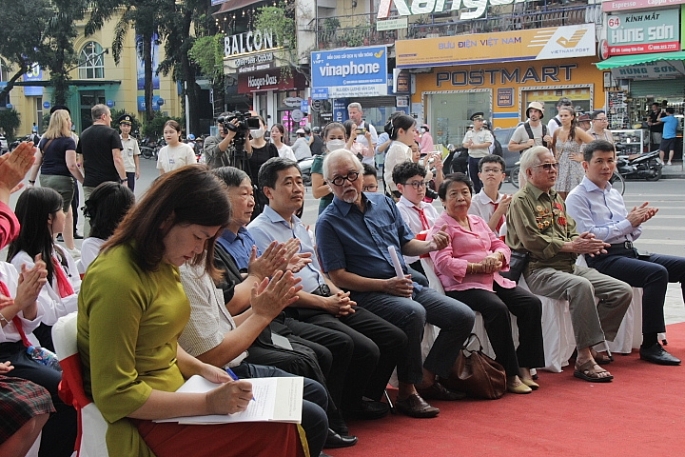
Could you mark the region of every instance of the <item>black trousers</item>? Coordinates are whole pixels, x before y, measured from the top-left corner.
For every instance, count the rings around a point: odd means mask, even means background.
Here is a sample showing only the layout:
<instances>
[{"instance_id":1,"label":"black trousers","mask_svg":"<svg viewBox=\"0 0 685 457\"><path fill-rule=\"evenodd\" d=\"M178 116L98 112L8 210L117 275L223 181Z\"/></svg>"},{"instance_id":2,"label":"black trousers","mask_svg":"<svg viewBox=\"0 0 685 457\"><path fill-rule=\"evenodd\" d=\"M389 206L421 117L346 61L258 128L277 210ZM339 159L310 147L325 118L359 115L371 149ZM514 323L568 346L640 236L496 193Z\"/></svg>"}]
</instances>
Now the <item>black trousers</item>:
<instances>
[{"instance_id":1,"label":"black trousers","mask_svg":"<svg viewBox=\"0 0 685 457\"><path fill-rule=\"evenodd\" d=\"M468 161L468 165L469 177L473 183L474 189L474 195L481 191L482 186L482 182L478 176L478 169L480 158L474 158L469 155Z\"/></svg>"},{"instance_id":2,"label":"black trousers","mask_svg":"<svg viewBox=\"0 0 685 457\"><path fill-rule=\"evenodd\" d=\"M10 372L12 376L31 381L46 388L51 395L56 412L51 415L43 429L39 453L39 457L70 457L74 450L77 431L77 416L76 411L73 407L62 402L58 395L57 389L62 377L61 372L40 364L30 358L22 342L0 344L0 362L10 361L15 368Z\"/></svg>"},{"instance_id":3,"label":"black trousers","mask_svg":"<svg viewBox=\"0 0 685 457\"><path fill-rule=\"evenodd\" d=\"M298 313L298 318L305 322L346 334L353 341L353 350L351 360L344 375L344 383L342 396L339 406L344 410L351 410L358 406L363 396L379 401L382 396L388 381L397 363L399 354L403 352L407 342L407 338L403 331L369 311L358 306L354 313L338 318L329 313L313 309L294 308Z\"/></svg>"},{"instance_id":4,"label":"black trousers","mask_svg":"<svg viewBox=\"0 0 685 457\"><path fill-rule=\"evenodd\" d=\"M492 292L480 289L471 289L463 291L450 291L445 293L449 296L463 302L475 311L480 312L483 318L487 334L496 356L496 361L504 366L507 376L519 375L519 367L535 368L544 366L544 353L541 324L541 302L536 296L518 286L511 289L505 289L494 283ZM516 316L519 330L519 347L515 351L511 330L511 322L510 313Z\"/></svg>"},{"instance_id":5,"label":"black trousers","mask_svg":"<svg viewBox=\"0 0 685 457\"><path fill-rule=\"evenodd\" d=\"M602 273L627 283L631 286L643 288L642 309L642 333L657 333L665 331L665 322L663 310L668 282L680 282L683 295L685 299L685 258L658 254L651 254L648 259L639 259L636 249L619 250L612 248L608 254L593 257L587 256L586 261L588 265Z\"/></svg>"}]
</instances>

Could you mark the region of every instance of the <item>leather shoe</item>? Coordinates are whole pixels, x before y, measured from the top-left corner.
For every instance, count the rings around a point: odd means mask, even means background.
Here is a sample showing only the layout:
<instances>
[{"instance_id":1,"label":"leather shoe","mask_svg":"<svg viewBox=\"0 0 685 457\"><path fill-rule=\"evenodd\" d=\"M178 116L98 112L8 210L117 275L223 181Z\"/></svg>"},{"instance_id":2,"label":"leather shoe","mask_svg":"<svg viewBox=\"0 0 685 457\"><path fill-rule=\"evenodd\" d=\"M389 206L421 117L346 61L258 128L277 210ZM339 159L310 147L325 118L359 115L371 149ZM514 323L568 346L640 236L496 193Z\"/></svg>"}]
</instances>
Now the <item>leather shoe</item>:
<instances>
[{"instance_id":1,"label":"leather shoe","mask_svg":"<svg viewBox=\"0 0 685 457\"><path fill-rule=\"evenodd\" d=\"M57 235L56 240L58 242L64 242L64 239L62 234L61 233Z\"/></svg>"},{"instance_id":2,"label":"leather shoe","mask_svg":"<svg viewBox=\"0 0 685 457\"><path fill-rule=\"evenodd\" d=\"M641 359L649 362L661 365L680 365L681 361L666 351L659 343L656 343L648 348L640 347L639 352Z\"/></svg>"},{"instance_id":3,"label":"leather shoe","mask_svg":"<svg viewBox=\"0 0 685 457\"><path fill-rule=\"evenodd\" d=\"M386 403L370 400L361 400L355 408L344 411L344 415L348 418L356 419L369 420L379 419L386 416L389 412L389 407Z\"/></svg>"},{"instance_id":4,"label":"leather shoe","mask_svg":"<svg viewBox=\"0 0 685 457\"><path fill-rule=\"evenodd\" d=\"M466 397L467 393L449 390L438 381L435 381L429 388L417 388L417 391L421 397L427 400L436 400L453 401L462 399Z\"/></svg>"},{"instance_id":5,"label":"leather shoe","mask_svg":"<svg viewBox=\"0 0 685 457\"><path fill-rule=\"evenodd\" d=\"M349 447L355 445L359 439L355 436L341 435L333 430L329 428L327 437L323 448L336 448Z\"/></svg>"},{"instance_id":6,"label":"leather shoe","mask_svg":"<svg viewBox=\"0 0 685 457\"><path fill-rule=\"evenodd\" d=\"M531 393L533 389L527 385L523 382L520 383L516 385L515 385L508 383L507 384L507 391L511 393L520 394L527 394Z\"/></svg>"},{"instance_id":7,"label":"leather shoe","mask_svg":"<svg viewBox=\"0 0 685 457\"><path fill-rule=\"evenodd\" d=\"M535 382L531 377L531 379L521 378L521 381L527 386L533 390L536 390L540 388L539 384Z\"/></svg>"},{"instance_id":8,"label":"leather shoe","mask_svg":"<svg viewBox=\"0 0 685 457\"><path fill-rule=\"evenodd\" d=\"M84 239L84 237L76 232L74 232L73 238L76 239Z\"/></svg>"},{"instance_id":9,"label":"leather shoe","mask_svg":"<svg viewBox=\"0 0 685 457\"><path fill-rule=\"evenodd\" d=\"M422 398L417 394L413 394L404 399L398 399L395 403L396 410L408 416L416 418L431 418L435 417L439 414L440 410L430 405Z\"/></svg>"}]
</instances>

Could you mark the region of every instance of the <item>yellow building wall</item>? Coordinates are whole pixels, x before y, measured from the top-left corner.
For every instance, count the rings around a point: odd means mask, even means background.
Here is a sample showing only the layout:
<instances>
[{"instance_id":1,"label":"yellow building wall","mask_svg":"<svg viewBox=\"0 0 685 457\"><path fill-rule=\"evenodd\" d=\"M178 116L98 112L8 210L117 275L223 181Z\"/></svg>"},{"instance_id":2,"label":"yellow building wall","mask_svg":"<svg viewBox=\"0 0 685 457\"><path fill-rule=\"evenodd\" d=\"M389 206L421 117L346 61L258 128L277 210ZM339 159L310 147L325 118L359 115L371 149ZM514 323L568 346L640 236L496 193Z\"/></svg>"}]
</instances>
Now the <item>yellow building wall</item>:
<instances>
[{"instance_id":1,"label":"yellow building wall","mask_svg":"<svg viewBox=\"0 0 685 457\"><path fill-rule=\"evenodd\" d=\"M603 108L605 103L605 91L603 85L603 72L597 69L593 64L597 59L593 57L581 58L550 60L538 60L485 65L467 65L447 67L434 67L430 73L416 73L416 90L412 97L412 103L423 104L424 115L428 117L430 109L427 102L431 98L439 99L440 94L475 91L491 93L491 106L474 107L481 111L491 110L494 127L513 127L525 119L525 108L530 101L544 102L549 108L562 96L567 96L573 100L586 100L584 108L590 110ZM551 117L548 112L546 119Z\"/></svg>"},{"instance_id":2,"label":"yellow building wall","mask_svg":"<svg viewBox=\"0 0 685 457\"><path fill-rule=\"evenodd\" d=\"M143 120L144 112L138 112L137 96L145 93L137 90L137 58L135 44L135 33L132 28L128 31L118 67L115 63L111 49L117 17L105 22L102 29L88 37L84 36L85 21L77 26L79 31L79 36L75 39L74 48L78 55L86 43L93 41L97 42L103 49L109 49L109 53L103 55L104 63L104 80L108 81L112 80L121 81L120 85L107 86L107 99L115 102L114 110L124 110L128 113L135 114L138 119ZM16 135L24 135L31 132L32 123L40 124L42 120L37 118L36 97L26 97L24 87L15 86L10 93L10 102L20 114L22 123ZM179 117L183 116L182 96L177 94L177 85L173 80L171 74L164 76L160 74L160 90L154 90L154 95L159 95L165 102L161 108L161 112L174 117ZM75 122L78 126L80 120L78 110L78 97L70 99L69 105ZM51 87L45 87L42 102L48 101L52 103L52 91ZM75 94L79 90L91 90L88 86L75 87L70 85L70 94ZM165 58L163 41L158 47L159 53L159 63ZM78 67L70 72L72 80L80 80ZM49 71L43 69L43 80L49 80L50 76ZM49 113L49 108L43 112Z\"/></svg>"}]
</instances>

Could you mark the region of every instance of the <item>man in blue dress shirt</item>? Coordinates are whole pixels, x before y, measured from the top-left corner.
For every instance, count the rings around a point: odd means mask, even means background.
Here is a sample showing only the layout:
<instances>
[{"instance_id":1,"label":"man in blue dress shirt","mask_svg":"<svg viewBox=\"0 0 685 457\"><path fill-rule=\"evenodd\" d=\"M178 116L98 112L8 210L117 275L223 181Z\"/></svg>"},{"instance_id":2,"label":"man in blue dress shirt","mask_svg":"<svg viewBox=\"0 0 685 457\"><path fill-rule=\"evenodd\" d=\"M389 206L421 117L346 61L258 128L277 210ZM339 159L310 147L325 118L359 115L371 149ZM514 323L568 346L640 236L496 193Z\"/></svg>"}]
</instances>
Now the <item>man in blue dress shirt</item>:
<instances>
[{"instance_id":1,"label":"man in blue dress shirt","mask_svg":"<svg viewBox=\"0 0 685 457\"><path fill-rule=\"evenodd\" d=\"M407 338L401 330L381 318L362 308L358 308L347 292L341 290L322 273L308 229L294 213L303 205L305 190L301 172L295 161L279 157L270 159L261 166L258 175L259 184L269 202L262 213L248 225L248 230L254 238L259 249L264 250L274 241L285 242L296 237L300 242L300 253L311 255L311 262L295 274L301 281L302 290L298 294L299 300L284 310L286 315L298 320L344 333L351 338L354 348L351 359L342 379L337 383L343 388L340 392L330 389L333 399L349 417L373 419L384 416L388 411L388 406L380 401L387 383L397 363L398 353L406 346ZM373 401L363 401L363 396L367 397Z\"/></svg>"},{"instance_id":2,"label":"man in blue dress shirt","mask_svg":"<svg viewBox=\"0 0 685 457\"><path fill-rule=\"evenodd\" d=\"M417 240L402 218L393 200L381 194L363 193L362 164L350 151L340 150L328 154L323 163L323 173L335 196L333 201L319 217L316 228L316 240L323 269L337 286L351 291L350 298L363 307L402 329L408 337L407 349L401 352L398 367L399 392L396 407L401 412L412 417L434 417L440 412L421 398L446 400L459 399L457 394L448 390L438 381L438 377L448 378L462 345L472 330L475 314L468 306L426 287L413 283L401 255L417 256L443 248L449 243L449 236L443 231L439 231L428 241ZM423 330L426 321L441 328L440 333L423 363L421 353ZM394 247L403 274L397 276L389 246Z\"/></svg>"},{"instance_id":3,"label":"man in blue dress shirt","mask_svg":"<svg viewBox=\"0 0 685 457\"><path fill-rule=\"evenodd\" d=\"M668 282L680 282L685 297L685 258L656 254L640 255L632 244L642 233L641 225L653 217L659 211L645 203L628 211L621 195L609 182L616 167L616 157L613 144L603 140L596 140L585 146L583 165L586 175L581 183L569 193L566 202L568 214L575 220L579 231L593 233L596 237L611 245L606 254L586 258L587 265L602 273L643 289L642 310L643 342L640 348L640 359L663 365L678 365L681 361L668 353L658 342L657 334L666 330L663 309Z\"/></svg>"}]
</instances>

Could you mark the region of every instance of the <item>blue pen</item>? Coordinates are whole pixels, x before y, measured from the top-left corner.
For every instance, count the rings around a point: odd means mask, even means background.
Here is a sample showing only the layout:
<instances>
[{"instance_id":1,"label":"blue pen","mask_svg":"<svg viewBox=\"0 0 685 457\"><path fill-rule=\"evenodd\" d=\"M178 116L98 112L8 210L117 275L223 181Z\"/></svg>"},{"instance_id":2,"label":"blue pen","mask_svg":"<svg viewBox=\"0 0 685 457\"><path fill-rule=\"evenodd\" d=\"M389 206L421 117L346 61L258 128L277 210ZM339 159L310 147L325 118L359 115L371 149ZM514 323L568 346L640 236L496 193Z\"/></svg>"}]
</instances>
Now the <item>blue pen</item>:
<instances>
[{"instance_id":1,"label":"blue pen","mask_svg":"<svg viewBox=\"0 0 685 457\"><path fill-rule=\"evenodd\" d=\"M235 381L238 381L240 378L228 367L226 367L225 370L228 375ZM256 401L256 399L253 394L253 396L252 401Z\"/></svg>"}]
</instances>

